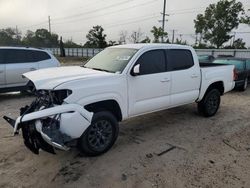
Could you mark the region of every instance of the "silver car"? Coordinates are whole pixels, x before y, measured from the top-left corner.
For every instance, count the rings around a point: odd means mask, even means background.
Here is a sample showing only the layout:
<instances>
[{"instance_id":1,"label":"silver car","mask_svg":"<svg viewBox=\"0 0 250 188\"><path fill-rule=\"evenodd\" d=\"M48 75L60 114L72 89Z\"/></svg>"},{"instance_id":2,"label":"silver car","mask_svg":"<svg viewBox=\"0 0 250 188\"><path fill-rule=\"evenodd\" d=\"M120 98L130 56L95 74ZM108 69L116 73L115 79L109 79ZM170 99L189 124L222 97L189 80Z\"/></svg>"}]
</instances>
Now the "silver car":
<instances>
[{"instance_id":1,"label":"silver car","mask_svg":"<svg viewBox=\"0 0 250 188\"><path fill-rule=\"evenodd\" d=\"M27 90L28 79L22 77L22 74L27 72L50 67L56 67L60 66L59 61L49 52L45 50L33 48L17 47L0 47L0 92L4 92L17 91Z\"/></svg>"}]
</instances>

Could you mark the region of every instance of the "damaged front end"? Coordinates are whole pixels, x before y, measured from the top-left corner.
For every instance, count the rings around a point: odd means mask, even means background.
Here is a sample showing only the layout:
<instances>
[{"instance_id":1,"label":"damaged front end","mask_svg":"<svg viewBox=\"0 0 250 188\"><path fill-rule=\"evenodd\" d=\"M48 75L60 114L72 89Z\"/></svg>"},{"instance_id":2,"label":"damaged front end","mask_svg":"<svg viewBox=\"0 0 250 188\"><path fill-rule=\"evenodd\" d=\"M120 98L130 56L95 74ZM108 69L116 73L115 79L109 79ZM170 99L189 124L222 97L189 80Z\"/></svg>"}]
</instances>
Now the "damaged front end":
<instances>
[{"instance_id":1,"label":"damaged front end","mask_svg":"<svg viewBox=\"0 0 250 188\"><path fill-rule=\"evenodd\" d=\"M30 106L27 106L20 109L20 116L15 120L12 119L6 116L4 118L14 129L14 135L18 134L21 128L25 146L30 149L33 153L38 154L40 149L41 149L50 153L55 153L55 148L62 150L68 150L74 141L81 137L81 136L91 123L93 113L86 110L81 106L77 104L68 104L64 102L64 99L71 94L71 90L59 90L47 91L44 90L36 92L37 97Z\"/></svg>"}]
</instances>

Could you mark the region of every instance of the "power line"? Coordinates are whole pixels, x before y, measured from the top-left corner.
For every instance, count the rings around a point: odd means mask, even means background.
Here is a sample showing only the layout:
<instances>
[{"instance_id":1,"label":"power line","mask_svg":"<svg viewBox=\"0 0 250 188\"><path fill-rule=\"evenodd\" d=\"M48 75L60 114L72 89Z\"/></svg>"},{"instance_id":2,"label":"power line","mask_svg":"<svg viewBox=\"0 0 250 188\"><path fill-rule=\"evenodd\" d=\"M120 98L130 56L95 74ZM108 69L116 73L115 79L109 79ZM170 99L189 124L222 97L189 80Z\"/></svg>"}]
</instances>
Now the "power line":
<instances>
[{"instance_id":1,"label":"power line","mask_svg":"<svg viewBox=\"0 0 250 188\"><path fill-rule=\"evenodd\" d=\"M154 15L150 16L147 16L149 17L141 16L136 18L132 18L128 20L133 20L135 21L122 20L125 22L120 21L123 22L118 24L116 23L112 23L108 25L105 26L105 29L107 29L118 26L130 24L134 23L138 23L139 22L148 20L158 17L158 15ZM74 30L76 31L71 31L61 32L64 33L79 33L84 31L82 30ZM138 19L139 20L134 20L134 19Z\"/></svg>"},{"instance_id":2,"label":"power line","mask_svg":"<svg viewBox=\"0 0 250 188\"><path fill-rule=\"evenodd\" d=\"M56 18L53 20L60 20L67 19L71 19L75 17L78 17L84 15L93 13L97 11L102 11L102 10L111 8L122 5L123 4L125 4L131 1L132 0L128 0L121 2L117 3L107 6L100 8L99 8L89 11L82 13L76 14L69 16Z\"/></svg>"},{"instance_id":3,"label":"power line","mask_svg":"<svg viewBox=\"0 0 250 188\"><path fill-rule=\"evenodd\" d=\"M74 20L74 22L81 21L86 21L90 19L95 19L97 17L109 15L119 12L118 13L125 11L129 9L129 10L134 9L134 8L143 6L153 3L155 3L155 0L150 0L152 1L145 2L140 4L134 5L124 8L119 9L111 12L109 12L102 14L96 15L95 17L91 16L87 17ZM51 24L55 25L68 23L72 23L72 21L65 21L64 22L54 23Z\"/></svg>"}]
</instances>

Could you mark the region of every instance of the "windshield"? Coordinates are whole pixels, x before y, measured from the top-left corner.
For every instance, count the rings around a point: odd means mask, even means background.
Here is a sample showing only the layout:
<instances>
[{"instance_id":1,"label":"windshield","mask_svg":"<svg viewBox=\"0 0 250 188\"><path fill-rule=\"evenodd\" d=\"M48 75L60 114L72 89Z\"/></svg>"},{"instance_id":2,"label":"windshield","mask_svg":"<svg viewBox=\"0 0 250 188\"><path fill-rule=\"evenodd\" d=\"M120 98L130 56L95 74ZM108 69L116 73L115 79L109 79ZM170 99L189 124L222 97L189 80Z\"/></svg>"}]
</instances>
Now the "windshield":
<instances>
[{"instance_id":1,"label":"windshield","mask_svg":"<svg viewBox=\"0 0 250 188\"><path fill-rule=\"evenodd\" d=\"M134 55L137 51L136 49L116 48L108 48L99 53L87 62L84 66L85 68L89 68L97 70L110 72L115 73L121 73L124 69L130 60Z\"/></svg>"},{"instance_id":2,"label":"windshield","mask_svg":"<svg viewBox=\"0 0 250 188\"><path fill-rule=\"evenodd\" d=\"M214 60L213 63L224 64L236 65L235 66L236 70L244 70L244 61L238 60L231 59L233 60L227 59L216 59L218 60Z\"/></svg>"}]
</instances>

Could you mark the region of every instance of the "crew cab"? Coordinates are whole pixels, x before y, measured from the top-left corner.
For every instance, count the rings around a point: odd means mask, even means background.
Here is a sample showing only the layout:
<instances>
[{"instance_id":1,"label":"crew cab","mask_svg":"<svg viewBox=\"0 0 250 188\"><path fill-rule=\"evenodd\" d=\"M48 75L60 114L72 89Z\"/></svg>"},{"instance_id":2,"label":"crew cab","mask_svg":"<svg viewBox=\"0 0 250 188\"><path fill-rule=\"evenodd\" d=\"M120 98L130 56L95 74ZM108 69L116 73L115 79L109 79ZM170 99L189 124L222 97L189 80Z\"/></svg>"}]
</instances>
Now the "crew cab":
<instances>
[{"instance_id":1,"label":"crew cab","mask_svg":"<svg viewBox=\"0 0 250 188\"><path fill-rule=\"evenodd\" d=\"M0 47L0 92L4 92L17 91L27 90L28 86L28 80L21 75L24 73L40 69L60 66L59 61L51 54L45 50L35 48L23 47Z\"/></svg>"},{"instance_id":2,"label":"crew cab","mask_svg":"<svg viewBox=\"0 0 250 188\"><path fill-rule=\"evenodd\" d=\"M36 100L29 106L21 108L20 116L15 120L8 117L4 117L14 128L14 133L17 134L21 128L25 145L34 153L38 154L40 149L53 153L55 148L63 150L67 150L74 146L78 146L80 150L89 155L99 155L109 150L117 139L119 129L118 122L137 116L183 105L196 102L198 105L198 111L206 117L215 115L220 105L220 96L234 88L234 65L204 64L200 67L197 56L193 48L189 46L176 45L170 44L131 44L110 47L104 50L92 58L82 67L77 66L46 69L25 73L24 76L32 82L37 96Z\"/></svg>"}]
</instances>

